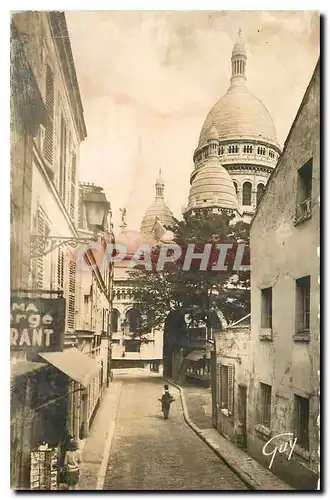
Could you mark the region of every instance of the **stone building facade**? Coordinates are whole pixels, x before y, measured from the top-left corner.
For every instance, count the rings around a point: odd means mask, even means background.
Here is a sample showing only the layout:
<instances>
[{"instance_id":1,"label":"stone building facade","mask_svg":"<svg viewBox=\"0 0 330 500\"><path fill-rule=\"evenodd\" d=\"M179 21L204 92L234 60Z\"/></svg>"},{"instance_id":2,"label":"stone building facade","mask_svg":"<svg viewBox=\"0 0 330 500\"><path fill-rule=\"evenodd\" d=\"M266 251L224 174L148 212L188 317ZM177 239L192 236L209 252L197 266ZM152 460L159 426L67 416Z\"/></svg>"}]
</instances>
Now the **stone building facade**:
<instances>
[{"instance_id":1,"label":"stone building facade","mask_svg":"<svg viewBox=\"0 0 330 500\"><path fill-rule=\"evenodd\" d=\"M78 228L78 205L79 189L77 178L80 145L87 134L73 57L64 12L33 12L13 13L11 20L11 283L11 295L13 300L29 298L33 301L65 299L65 305L62 344L52 352L31 351L28 337L18 343L16 339L16 328L11 328L11 484L14 489L30 489L30 452L44 441L58 447L62 459L66 436L70 433L79 438L86 434L96 407L99 388L106 379L107 364L102 368L100 351L101 329L108 331L106 326L110 313L110 295L112 276L109 270L103 274L97 266L93 267L93 281L103 298L95 297L103 309L93 313L92 321L101 322L99 326L87 325L94 332L88 346L78 333L87 327L82 316L84 297L79 291L82 284L82 276L77 266L75 249L66 245L57 245L54 238L66 238L74 240L83 236L89 241L91 233L81 235ZM95 264L95 257L92 252L87 252L86 259L89 265Z\"/></svg>"},{"instance_id":2,"label":"stone building facade","mask_svg":"<svg viewBox=\"0 0 330 500\"><path fill-rule=\"evenodd\" d=\"M284 446L289 438L296 439L292 457L288 457L288 445L284 454L277 454L272 464L271 470L298 489L312 489L316 487L319 463L319 442L320 334L319 308L320 304L320 267L319 256L320 232L320 67L318 62L286 141L283 153L271 178L252 222L251 231L251 263L252 269L251 284L251 341L252 347L248 396L247 441L248 452L268 468L271 457L262 453L265 443L273 437L273 444ZM282 433L293 433L277 439Z\"/></svg>"},{"instance_id":3,"label":"stone building facade","mask_svg":"<svg viewBox=\"0 0 330 500\"><path fill-rule=\"evenodd\" d=\"M214 335L216 359L216 365L215 370L216 376L213 381L215 386L214 397L212 398L213 408L214 425L220 433L232 441L241 448L246 449L247 443L247 392L249 384L250 355L252 347L251 340L250 313L249 315L219 331L215 330Z\"/></svg>"}]
</instances>

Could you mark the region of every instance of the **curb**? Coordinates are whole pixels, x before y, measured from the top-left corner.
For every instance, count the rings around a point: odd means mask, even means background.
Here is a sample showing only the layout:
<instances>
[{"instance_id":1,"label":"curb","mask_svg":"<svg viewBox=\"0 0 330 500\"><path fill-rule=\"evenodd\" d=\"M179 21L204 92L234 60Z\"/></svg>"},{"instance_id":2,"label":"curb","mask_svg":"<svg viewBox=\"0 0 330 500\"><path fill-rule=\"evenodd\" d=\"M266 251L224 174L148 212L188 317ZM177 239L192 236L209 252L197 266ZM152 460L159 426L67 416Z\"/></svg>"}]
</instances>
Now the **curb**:
<instances>
[{"instance_id":1,"label":"curb","mask_svg":"<svg viewBox=\"0 0 330 500\"><path fill-rule=\"evenodd\" d=\"M115 402L116 407L114 413L113 418L110 423L107 436L103 454L102 462L101 462L99 470L97 479L96 490L103 490L107 469L107 467L110 455L112 442L114 434L116 423L119 405L120 398L121 396L123 383L121 382L117 396Z\"/></svg>"},{"instance_id":2,"label":"curb","mask_svg":"<svg viewBox=\"0 0 330 500\"><path fill-rule=\"evenodd\" d=\"M221 454L219 450L213 446L211 442L203 435L203 431L197 426L192 421L189 416L188 410L186 404L184 392L181 386L170 380L164 377L162 377L166 382L177 388L180 392L181 401L183 412L184 418L189 427L204 441L215 454L221 458L232 471L252 490L260 490L260 485L255 481L242 469L230 460L225 456Z\"/></svg>"}]
</instances>

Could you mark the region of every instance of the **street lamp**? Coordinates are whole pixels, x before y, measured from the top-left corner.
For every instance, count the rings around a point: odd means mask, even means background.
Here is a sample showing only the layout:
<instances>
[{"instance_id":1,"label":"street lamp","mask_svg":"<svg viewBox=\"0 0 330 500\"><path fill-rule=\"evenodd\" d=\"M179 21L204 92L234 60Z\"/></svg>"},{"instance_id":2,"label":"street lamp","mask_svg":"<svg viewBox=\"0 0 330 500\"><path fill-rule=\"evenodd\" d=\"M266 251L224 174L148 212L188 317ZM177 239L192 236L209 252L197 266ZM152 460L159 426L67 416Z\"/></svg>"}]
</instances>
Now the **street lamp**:
<instances>
[{"instance_id":1,"label":"street lamp","mask_svg":"<svg viewBox=\"0 0 330 500\"><path fill-rule=\"evenodd\" d=\"M93 232L93 237L76 237L72 236L68 237L33 234L31 236L31 257L36 258L47 255L57 248L64 246L77 247L78 243L88 244L91 240L96 239L97 231L104 231L106 223L106 218L110 208L110 204L107 200L105 194L100 187L93 186L93 190L88 193L85 197L84 202L86 209L87 222L89 230Z\"/></svg>"}]
</instances>

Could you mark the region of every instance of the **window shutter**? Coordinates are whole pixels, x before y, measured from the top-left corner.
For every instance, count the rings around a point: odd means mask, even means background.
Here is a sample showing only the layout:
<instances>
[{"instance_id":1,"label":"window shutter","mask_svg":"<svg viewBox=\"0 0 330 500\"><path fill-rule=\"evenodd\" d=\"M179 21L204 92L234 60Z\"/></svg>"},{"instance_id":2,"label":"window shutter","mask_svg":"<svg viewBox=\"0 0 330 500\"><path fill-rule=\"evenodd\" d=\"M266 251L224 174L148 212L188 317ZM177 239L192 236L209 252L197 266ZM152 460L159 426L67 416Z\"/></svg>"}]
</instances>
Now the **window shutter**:
<instances>
[{"instance_id":1,"label":"window shutter","mask_svg":"<svg viewBox=\"0 0 330 500\"><path fill-rule=\"evenodd\" d=\"M70 203L69 210L70 216L74 222L75 218L76 209L76 154L73 150L71 153L71 172L70 170L71 178L71 183L70 188L71 186L70 197Z\"/></svg>"},{"instance_id":2,"label":"window shutter","mask_svg":"<svg viewBox=\"0 0 330 500\"><path fill-rule=\"evenodd\" d=\"M234 393L235 369L234 365L229 365L228 368L228 412L230 416L233 416L234 410Z\"/></svg>"},{"instance_id":3,"label":"window shutter","mask_svg":"<svg viewBox=\"0 0 330 500\"><path fill-rule=\"evenodd\" d=\"M75 328L75 302L76 280L76 266L75 262L70 261L69 264L69 283L68 306L68 328L72 329L73 331Z\"/></svg>"},{"instance_id":4,"label":"window shutter","mask_svg":"<svg viewBox=\"0 0 330 500\"><path fill-rule=\"evenodd\" d=\"M66 176L67 170L66 172L67 150L67 133L65 121L62 114L61 120L60 143L60 158L59 181L59 193L64 203L65 203L66 199Z\"/></svg>"},{"instance_id":5,"label":"window shutter","mask_svg":"<svg viewBox=\"0 0 330 500\"><path fill-rule=\"evenodd\" d=\"M38 289L43 289L44 273L44 257L40 251L38 254L36 265L36 285ZM42 212L38 207L37 212L37 233L39 237L40 235L41 240L39 244L42 247L42 240L45 236L46 228L45 220Z\"/></svg>"},{"instance_id":6,"label":"window shutter","mask_svg":"<svg viewBox=\"0 0 330 500\"><path fill-rule=\"evenodd\" d=\"M221 367L220 363L217 363L216 366L216 388L217 386L216 395L217 401L215 402L219 405L221 405L221 390L220 367Z\"/></svg>"},{"instance_id":7,"label":"window shutter","mask_svg":"<svg viewBox=\"0 0 330 500\"><path fill-rule=\"evenodd\" d=\"M64 284L64 251L59 248L58 247L57 264L57 285L60 290L63 290Z\"/></svg>"},{"instance_id":8,"label":"window shutter","mask_svg":"<svg viewBox=\"0 0 330 500\"><path fill-rule=\"evenodd\" d=\"M51 69L47 64L46 73L46 81L45 104L46 108L48 112L48 123L45 130L43 148L45 158L48 162L52 164L53 158L53 132L54 102L54 76Z\"/></svg>"}]
</instances>

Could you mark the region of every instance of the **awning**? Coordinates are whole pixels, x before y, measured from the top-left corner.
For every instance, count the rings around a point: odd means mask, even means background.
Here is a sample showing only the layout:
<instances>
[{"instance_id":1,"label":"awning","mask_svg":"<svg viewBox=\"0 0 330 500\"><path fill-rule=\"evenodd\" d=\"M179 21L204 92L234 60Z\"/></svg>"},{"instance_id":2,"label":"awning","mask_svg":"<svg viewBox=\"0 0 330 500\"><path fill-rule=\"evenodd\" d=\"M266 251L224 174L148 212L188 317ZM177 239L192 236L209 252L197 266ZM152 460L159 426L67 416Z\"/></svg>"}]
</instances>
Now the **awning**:
<instances>
[{"instance_id":1,"label":"awning","mask_svg":"<svg viewBox=\"0 0 330 500\"><path fill-rule=\"evenodd\" d=\"M47 366L47 364L46 363L42 363L30 361L19 361L11 365L11 379L40 369Z\"/></svg>"},{"instance_id":2,"label":"awning","mask_svg":"<svg viewBox=\"0 0 330 500\"><path fill-rule=\"evenodd\" d=\"M194 350L185 357L185 360L196 361L197 361L203 358L203 357L208 353L204 351L200 351Z\"/></svg>"},{"instance_id":3,"label":"awning","mask_svg":"<svg viewBox=\"0 0 330 500\"><path fill-rule=\"evenodd\" d=\"M70 348L60 352L53 352L39 353L40 356L48 362L75 381L79 383L86 388L91 380L100 372L101 367L99 363L77 349L75 348Z\"/></svg>"}]
</instances>

